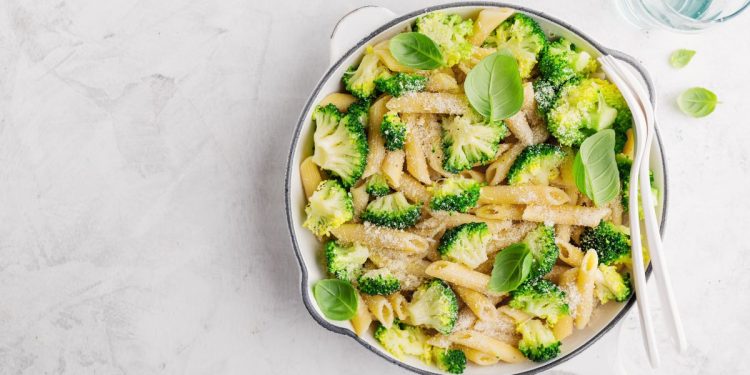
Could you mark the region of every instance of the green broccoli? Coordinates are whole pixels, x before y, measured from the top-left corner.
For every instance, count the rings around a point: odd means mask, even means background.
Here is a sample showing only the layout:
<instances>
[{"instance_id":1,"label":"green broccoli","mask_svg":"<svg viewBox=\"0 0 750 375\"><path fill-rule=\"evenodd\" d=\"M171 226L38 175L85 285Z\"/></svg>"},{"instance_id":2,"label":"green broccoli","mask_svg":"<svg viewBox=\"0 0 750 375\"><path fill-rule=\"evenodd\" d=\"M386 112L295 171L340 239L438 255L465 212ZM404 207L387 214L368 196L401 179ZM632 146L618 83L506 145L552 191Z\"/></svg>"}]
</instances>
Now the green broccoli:
<instances>
[{"instance_id":1,"label":"green broccoli","mask_svg":"<svg viewBox=\"0 0 750 375\"><path fill-rule=\"evenodd\" d=\"M540 279L534 281L526 282L510 293L512 298L509 303L510 307L524 311L532 315L546 320L550 326L554 326L557 322L559 317L570 314L569 307L566 301L566 294L556 284L544 279Z\"/></svg>"},{"instance_id":2,"label":"green broccoli","mask_svg":"<svg viewBox=\"0 0 750 375\"><path fill-rule=\"evenodd\" d=\"M547 327L544 323L536 319L531 319L522 323L517 326L517 331L522 335L522 339L518 342L518 348L524 356L535 362L544 362L559 356L561 343L554 335L551 329Z\"/></svg>"},{"instance_id":3,"label":"green broccoli","mask_svg":"<svg viewBox=\"0 0 750 375\"><path fill-rule=\"evenodd\" d=\"M396 320L389 329L378 322L374 334L375 339L390 353L395 357L402 360L406 355L410 355L418 357L425 363L429 363L432 356L431 346L427 343L428 337L421 328L408 325Z\"/></svg>"},{"instance_id":4,"label":"green broccoli","mask_svg":"<svg viewBox=\"0 0 750 375\"><path fill-rule=\"evenodd\" d=\"M359 125L364 128L366 128L368 123L369 111L371 103L370 99L358 99L348 107L346 111L348 115L358 121Z\"/></svg>"},{"instance_id":5,"label":"green broccoli","mask_svg":"<svg viewBox=\"0 0 750 375\"><path fill-rule=\"evenodd\" d=\"M556 102L558 94L558 87L547 81L542 79L538 79L533 82L534 96L539 114L546 115Z\"/></svg>"},{"instance_id":6,"label":"green broccoli","mask_svg":"<svg viewBox=\"0 0 750 375\"><path fill-rule=\"evenodd\" d=\"M329 104L323 107L319 107L314 111L313 116L316 126L314 134L314 152L312 160L315 164L341 179L342 185L347 188L353 185L363 174L366 164L368 149L364 128L360 122L361 112L353 111L343 116L333 104Z\"/></svg>"},{"instance_id":7,"label":"green broccoli","mask_svg":"<svg viewBox=\"0 0 750 375\"><path fill-rule=\"evenodd\" d=\"M487 39L484 44L490 47L495 47L499 50L507 49L516 59L518 63L521 78L528 78L536 64L540 53L547 44L547 39L544 32L537 22L527 15L520 13L515 14L501 23Z\"/></svg>"},{"instance_id":8,"label":"green broccoli","mask_svg":"<svg viewBox=\"0 0 750 375\"><path fill-rule=\"evenodd\" d=\"M621 185L621 203L625 211L628 211L629 207L629 189L630 171L632 164L632 160L627 156L623 154L617 154L616 159ZM653 171L650 171L649 175L651 187L652 200L654 205L658 205L658 190L655 185ZM642 207L640 204L640 189L639 191L639 213L642 217Z\"/></svg>"},{"instance_id":9,"label":"green broccoli","mask_svg":"<svg viewBox=\"0 0 750 375\"><path fill-rule=\"evenodd\" d=\"M477 205L482 184L472 179L465 178L461 176L454 176L446 179L427 189L433 194L430 201L430 207L434 210L466 212Z\"/></svg>"},{"instance_id":10,"label":"green broccoli","mask_svg":"<svg viewBox=\"0 0 750 375\"><path fill-rule=\"evenodd\" d=\"M325 245L325 254L328 273L333 276L341 280L354 281L362 274L362 267L369 255L369 251L367 247L355 243L347 246L342 245L335 241L328 241Z\"/></svg>"},{"instance_id":11,"label":"green broccoli","mask_svg":"<svg viewBox=\"0 0 750 375\"><path fill-rule=\"evenodd\" d=\"M539 71L542 78L556 86L560 86L574 77L585 77L597 70L598 66L597 62L587 51L578 50L574 44L569 40L562 37L547 44L541 54L539 62Z\"/></svg>"},{"instance_id":12,"label":"green broccoli","mask_svg":"<svg viewBox=\"0 0 750 375\"><path fill-rule=\"evenodd\" d=\"M444 119L442 125L442 144L445 155L443 166L446 171L456 173L472 168L476 165L483 165L495 158L500 142L509 133L507 128L503 122L486 124L480 121L475 116L468 115L464 116L454 116Z\"/></svg>"},{"instance_id":13,"label":"green broccoli","mask_svg":"<svg viewBox=\"0 0 750 375\"><path fill-rule=\"evenodd\" d=\"M367 271L358 277L358 288L362 293L370 295L389 295L400 290L400 282L387 268L381 268Z\"/></svg>"},{"instance_id":14,"label":"green broccoli","mask_svg":"<svg viewBox=\"0 0 750 375\"><path fill-rule=\"evenodd\" d=\"M390 194L391 190L384 176L379 173L375 173L368 178L366 184L365 188L367 193L375 197L380 197Z\"/></svg>"},{"instance_id":15,"label":"green broccoli","mask_svg":"<svg viewBox=\"0 0 750 375\"><path fill-rule=\"evenodd\" d=\"M331 230L336 228L348 221L353 219L353 204L351 195L337 180L325 180L320 183L310 198L305 210L307 217L303 225L310 230L317 236L323 236L328 235Z\"/></svg>"},{"instance_id":16,"label":"green broccoli","mask_svg":"<svg viewBox=\"0 0 750 375\"><path fill-rule=\"evenodd\" d=\"M439 332L445 334L449 334L453 329L458 318L458 301L455 294L445 281L438 279L432 279L420 285L414 293L412 299L407 308L411 324L434 328Z\"/></svg>"},{"instance_id":17,"label":"green broccoli","mask_svg":"<svg viewBox=\"0 0 750 375\"><path fill-rule=\"evenodd\" d=\"M368 50L357 67L351 66L343 75L342 80L347 91L359 98L366 99L373 97L376 91L376 85L375 81L382 76L389 74L388 70L379 62L379 57L374 53Z\"/></svg>"},{"instance_id":18,"label":"green broccoli","mask_svg":"<svg viewBox=\"0 0 750 375\"><path fill-rule=\"evenodd\" d=\"M396 192L376 199L370 202L361 216L362 220L378 225L392 228L401 229L407 228L416 224L420 217L421 213L421 204L410 204L402 192Z\"/></svg>"},{"instance_id":19,"label":"green broccoli","mask_svg":"<svg viewBox=\"0 0 750 375\"><path fill-rule=\"evenodd\" d=\"M445 62L445 66L450 67L456 64L461 60L468 58L472 51L472 45L468 40L473 33L473 19L464 19L460 16L456 14L448 14L441 12L432 12L420 17L416 19L416 31L426 35L436 43L441 51Z\"/></svg>"},{"instance_id":20,"label":"green broccoli","mask_svg":"<svg viewBox=\"0 0 750 375\"><path fill-rule=\"evenodd\" d=\"M631 244L630 237L625 228L617 226L610 222L602 220L597 227L584 229L580 237L580 246L582 250L586 251L593 248L597 253L600 264L608 265L619 264L630 260Z\"/></svg>"},{"instance_id":21,"label":"green broccoli","mask_svg":"<svg viewBox=\"0 0 750 375\"><path fill-rule=\"evenodd\" d=\"M528 278L525 280L532 281L538 279L549 273L556 262L560 251L555 243L555 234L554 227L550 225L540 224L537 227L528 233L522 242L527 245L533 257L531 269Z\"/></svg>"},{"instance_id":22,"label":"green broccoli","mask_svg":"<svg viewBox=\"0 0 750 375\"><path fill-rule=\"evenodd\" d=\"M446 230L441 238L438 253L445 259L450 261L464 264L473 269L477 267L488 259L486 248L492 236L486 223L482 222L469 222Z\"/></svg>"},{"instance_id":23,"label":"green broccoli","mask_svg":"<svg viewBox=\"0 0 750 375\"><path fill-rule=\"evenodd\" d=\"M445 348L433 347L432 355L438 368L446 372L453 374L462 374L465 370L467 361L465 354L462 350Z\"/></svg>"},{"instance_id":24,"label":"green broccoli","mask_svg":"<svg viewBox=\"0 0 750 375\"><path fill-rule=\"evenodd\" d=\"M561 144L567 146L579 146L584 139L598 131L613 127L616 133L616 151L621 150L624 145L626 138L625 133L632 123L632 115L618 91L616 86L608 81L596 78L582 79L572 79L563 85L553 107L547 112L548 128Z\"/></svg>"},{"instance_id":25,"label":"green broccoli","mask_svg":"<svg viewBox=\"0 0 750 375\"><path fill-rule=\"evenodd\" d=\"M403 149L407 131L407 126L400 118L396 112L388 112L383 117L381 125L381 131L385 144L385 148L390 151L394 151Z\"/></svg>"},{"instance_id":26,"label":"green broccoli","mask_svg":"<svg viewBox=\"0 0 750 375\"><path fill-rule=\"evenodd\" d=\"M614 300L618 302L623 302L629 299L632 293L632 287L629 274L625 273L624 275L619 273L616 266L608 266L602 264L598 267L603 276L602 280L596 283L595 293L601 304L603 304L611 300Z\"/></svg>"},{"instance_id":27,"label":"green broccoli","mask_svg":"<svg viewBox=\"0 0 750 375\"><path fill-rule=\"evenodd\" d=\"M383 75L375 80L376 87L378 91L388 94L394 97L398 97L406 93L420 91L424 90L428 79L424 76L416 74L408 74L399 72L391 76Z\"/></svg>"},{"instance_id":28,"label":"green broccoli","mask_svg":"<svg viewBox=\"0 0 750 375\"><path fill-rule=\"evenodd\" d=\"M548 185L548 183L558 177L559 173L559 168L565 158L566 154L561 147L547 144L538 144L526 147L516 159L508 172L507 179L509 185L520 185L524 184L541 185Z\"/></svg>"}]
</instances>

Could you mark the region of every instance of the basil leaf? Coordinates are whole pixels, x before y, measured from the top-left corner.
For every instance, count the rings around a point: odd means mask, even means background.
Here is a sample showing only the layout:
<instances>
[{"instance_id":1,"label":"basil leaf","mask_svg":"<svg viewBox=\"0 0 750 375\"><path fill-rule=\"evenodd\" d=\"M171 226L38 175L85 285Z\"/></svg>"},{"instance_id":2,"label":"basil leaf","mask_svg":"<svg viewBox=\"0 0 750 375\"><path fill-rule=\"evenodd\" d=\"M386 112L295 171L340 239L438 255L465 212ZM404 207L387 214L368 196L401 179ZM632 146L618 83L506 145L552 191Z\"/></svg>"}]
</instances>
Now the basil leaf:
<instances>
[{"instance_id":1,"label":"basil leaf","mask_svg":"<svg viewBox=\"0 0 750 375\"><path fill-rule=\"evenodd\" d=\"M693 50L683 49L679 49L675 51L670 55L670 65L675 68L679 69L685 67L691 60L696 53L697 52Z\"/></svg>"},{"instance_id":2,"label":"basil leaf","mask_svg":"<svg viewBox=\"0 0 750 375\"><path fill-rule=\"evenodd\" d=\"M698 118L707 116L713 112L718 102L716 94L707 89L699 87L694 87L687 90L680 95L677 100L679 108L687 115Z\"/></svg>"},{"instance_id":3,"label":"basil leaf","mask_svg":"<svg viewBox=\"0 0 750 375\"><path fill-rule=\"evenodd\" d=\"M468 99L473 108L491 122L496 122L510 117L519 111L523 103L523 87L517 62L514 58L501 51L491 54L480 61L468 74L464 83L464 89Z\"/></svg>"},{"instance_id":4,"label":"basil leaf","mask_svg":"<svg viewBox=\"0 0 750 375\"><path fill-rule=\"evenodd\" d=\"M444 65L444 59L440 50L436 43L426 35L416 32L409 32L399 34L391 39L389 43L389 48L391 53L398 62L405 66L421 70L427 70L436 69Z\"/></svg>"},{"instance_id":5,"label":"basil leaf","mask_svg":"<svg viewBox=\"0 0 750 375\"><path fill-rule=\"evenodd\" d=\"M573 165L574 178L578 190L594 202L596 206L602 206L616 197L619 192L620 186L619 174L616 162L614 149L615 141L615 132L611 129L605 129L585 139L580 148Z\"/></svg>"},{"instance_id":6,"label":"basil leaf","mask_svg":"<svg viewBox=\"0 0 750 375\"><path fill-rule=\"evenodd\" d=\"M528 246L524 243L516 243L505 248L496 255L490 281L488 286L491 291L503 293L515 290L520 284L524 282L529 275L532 263L532 256Z\"/></svg>"},{"instance_id":7,"label":"basil leaf","mask_svg":"<svg viewBox=\"0 0 750 375\"><path fill-rule=\"evenodd\" d=\"M326 317L332 320L349 320L355 315L358 305L357 293L351 283L347 281L336 279L325 279L317 282L313 287L313 294L318 305L321 310Z\"/></svg>"}]
</instances>

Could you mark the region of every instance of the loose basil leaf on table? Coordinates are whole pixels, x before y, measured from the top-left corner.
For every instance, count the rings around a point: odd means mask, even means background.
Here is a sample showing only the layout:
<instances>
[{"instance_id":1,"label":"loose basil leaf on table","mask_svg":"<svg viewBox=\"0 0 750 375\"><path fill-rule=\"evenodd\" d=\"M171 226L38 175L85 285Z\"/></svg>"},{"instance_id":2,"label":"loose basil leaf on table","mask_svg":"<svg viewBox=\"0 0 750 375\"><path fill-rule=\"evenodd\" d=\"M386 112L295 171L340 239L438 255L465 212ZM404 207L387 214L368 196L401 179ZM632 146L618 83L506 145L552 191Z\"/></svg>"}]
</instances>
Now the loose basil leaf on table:
<instances>
[{"instance_id":1,"label":"loose basil leaf on table","mask_svg":"<svg viewBox=\"0 0 750 375\"><path fill-rule=\"evenodd\" d=\"M407 33L402 33L392 38L389 43L389 48L391 53L398 62L408 67L421 70L430 70L439 68L444 65L444 59L440 50L436 43L426 35L416 32L409 32Z\"/></svg>"},{"instance_id":2,"label":"loose basil leaf on table","mask_svg":"<svg viewBox=\"0 0 750 375\"><path fill-rule=\"evenodd\" d=\"M709 90L701 87L693 87L682 93L678 98L678 105L682 112L690 116L698 118L707 116L713 112L718 102L716 94Z\"/></svg>"},{"instance_id":3,"label":"loose basil leaf on table","mask_svg":"<svg viewBox=\"0 0 750 375\"><path fill-rule=\"evenodd\" d=\"M510 117L519 111L523 103L523 88L520 73L516 59L502 51L491 54L480 61L468 74L464 83L464 89L470 104L475 110L490 122L496 122Z\"/></svg>"},{"instance_id":4,"label":"loose basil leaf on table","mask_svg":"<svg viewBox=\"0 0 750 375\"><path fill-rule=\"evenodd\" d=\"M620 189L619 174L614 152L615 140L615 132L611 128L597 132L585 139L579 150L573 165L574 179L578 190L594 202L596 206L602 206L616 197Z\"/></svg>"},{"instance_id":5,"label":"loose basil leaf on table","mask_svg":"<svg viewBox=\"0 0 750 375\"><path fill-rule=\"evenodd\" d=\"M675 51L670 55L670 65L675 68L679 69L684 67L691 61L693 57L697 52L693 50L683 49L679 49Z\"/></svg>"},{"instance_id":6,"label":"loose basil leaf on table","mask_svg":"<svg viewBox=\"0 0 750 375\"><path fill-rule=\"evenodd\" d=\"M522 243L516 243L505 248L496 255L488 287L492 291L502 293L508 292L516 289L520 284L524 282L529 275L532 263L532 256L527 244Z\"/></svg>"},{"instance_id":7,"label":"loose basil leaf on table","mask_svg":"<svg viewBox=\"0 0 750 375\"><path fill-rule=\"evenodd\" d=\"M338 321L351 319L356 313L358 305L357 293L351 283L347 281L336 279L325 279L317 282L313 287L313 294L320 309L327 318Z\"/></svg>"}]
</instances>

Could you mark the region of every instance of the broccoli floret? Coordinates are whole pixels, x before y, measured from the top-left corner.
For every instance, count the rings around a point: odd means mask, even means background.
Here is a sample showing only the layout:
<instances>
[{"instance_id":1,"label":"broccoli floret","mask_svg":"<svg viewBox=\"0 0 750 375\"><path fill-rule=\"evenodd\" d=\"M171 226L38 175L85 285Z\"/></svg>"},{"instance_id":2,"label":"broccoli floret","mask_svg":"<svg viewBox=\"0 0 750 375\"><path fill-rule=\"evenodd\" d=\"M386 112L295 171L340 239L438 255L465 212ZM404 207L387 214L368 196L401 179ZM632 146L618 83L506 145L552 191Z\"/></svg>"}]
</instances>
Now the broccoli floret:
<instances>
[{"instance_id":1,"label":"broccoli floret","mask_svg":"<svg viewBox=\"0 0 750 375\"><path fill-rule=\"evenodd\" d=\"M464 371L467 363L465 354L462 350L434 347L433 350L433 357L438 368L446 372L453 374L462 374Z\"/></svg>"},{"instance_id":2,"label":"broccoli floret","mask_svg":"<svg viewBox=\"0 0 750 375\"><path fill-rule=\"evenodd\" d=\"M399 72L391 76L382 75L381 77L377 78L375 82L377 90L390 95L394 97L398 97L406 93L420 91L424 90L428 79L424 76L416 74L408 74Z\"/></svg>"},{"instance_id":3,"label":"broccoli floret","mask_svg":"<svg viewBox=\"0 0 750 375\"><path fill-rule=\"evenodd\" d=\"M624 228L617 226L610 222L602 220L597 227L591 228L586 228L580 236L580 247L585 251L593 248L597 253L600 264L611 265L629 261L631 248L630 236L626 233Z\"/></svg>"},{"instance_id":4,"label":"broccoli floret","mask_svg":"<svg viewBox=\"0 0 750 375\"><path fill-rule=\"evenodd\" d=\"M385 148L390 151L393 151L403 149L407 131L407 125L402 121L397 113L393 112L388 112L383 117L381 125L381 130L385 143Z\"/></svg>"},{"instance_id":5,"label":"broccoli floret","mask_svg":"<svg viewBox=\"0 0 750 375\"><path fill-rule=\"evenodd\" d=\"M464 170L470 169L476 165L482 165L494 159L498 149L500 141L507 135L508 130L504 123L500 122L487 124L480 121L474 116L469 115L465 116L453 116L443 120L442 129L442 143L445 155L443 166L446 171L453 173L458 173Z\"/></svg>"},{"instance_id":6,"label":"broccoli floret","mask_svg":"<svg viewBox=\"0 0 750 375\"><path fill-rule=\"evenodd\" d=\"M382 76L389 74L388 70L379 62L379 57L374 53L368 50L357 67L351 66L343 75L342 80L347 91L359 98L364 99L368 99L375 95L376 85L375 81Z\"/></svg>"},{"instance_id":7,"label":"broccoli floret","mask_svg":"<svg viewBox=\"0 0 750 375\"><path fill-rule=\"evenodd\" d=\"M611 300L614 300L618 302L623 302L629 299L632 293L632 287L629 274L625 273L624 275L619 273L616 266L608 266L603 264L598 267L603 276L602 280L596 283L595 293L601 304L603 304Z\"/></svg>"},{"instance_id":8,"label":"broccoli floret","mask_svg":"<svg viewBox=\"0 0 750 375\"><path fill-rule=\"evenodd\" d=\"M432 12L420 17L416 19L416 31L426 35L436 43L441 51L445 62L445 66L450 67L458 63L459 61L469 57L472 50L472 44L467 40L473 33L473 19L464 19L460 16L456 14L448 14L441 12Z\"/></svg>"},{"instance_id":9,"label":"broccoli floret","mask_svg":"<svg viewBox=\"0 0 750 375\"><path fill-rule=\"evenodd\" d=\"M342 245L334 241L328 241L325 246L325 252L327 268L329 274L341 280L354 281L362 274L362 267L369 255L369 251L367 247L355 243L347 246Z\"/></svg>"},{"instance_id":10,"label":"broccoli floret","mask_svg":"<svg viewBox=\"0 0 750 375\"><path fill-rule=\"evenodd\" d=\"M364 129L360 120L362 115L360 111L353 111L343 116L333 104L329 104L323 107L319 107L314 111L313 116L316 126L314 137L314 152L312 160L314 163L340 179L344 187L351 187L362 175L365 168L368 151L368 147Z\"/></svg>"},{"instance_id":11,"label":"broccoli floret","mask_svg":"<svg viewBox=\"0 0 750 375\"><path fill-rule=\"evenodd\" d=\"M378 322L374 334L375 339L389 352L398 359L403 359L406 355L410 355L418 357L425 363L429 363L431 356L431 346L427 343L428 337L421 328L412 326L396 321L389 329Z\"/></svg>"},{"instance_id":12,"label":"broccoli floret","mask_svg":"<svg viewBox=\"0 0 750 375\"><path fill-rule=\"evenodd\" d=\"M516 13L507 19L496 28L490 35L485 42L485 46L495 47L499 50L507 49L516 59L518 63L521 78L528 78L536 64L540 53L547 44L547 39L544 32L537 22L530 17L520 13Z\"/></svg>"},{"instance_id":13,"label":"broccoli floret","mask_svg":"<svg viewBox=\"0 0 750 375\"><path fill-rule=\"evenodd\" d=\"M438 183L433 187L428 189L432 194L430 202L430 207L434 210L453 211L466 212L477 205L482 184L475 180L465 178L461 176L454 176L446 179Z\"/></svg>"},{"instance_id":14,"label":"broccoli floret","mask_svg":"<svg viewBox=\"0 0 750 375\"><path fill-rule=\"evenodd\" d=\"M439 279L432 279L420 285L414 293L412 299L407 308L411 324L430 327L444 334L449 334L452 330L458 318L458 301L456 296L448 284Z\"/></svg>"},{"instance_id":15,"label":"broccoli floret","mask_svg":"<svg viewBox=\"0 0 750 375\"><path fill-rule=\"evenodd\" d=\"M473 269L477 267L488 259L486 251L487 245L492 237L487 224L483 222L470 222L446 230L441 238L438 252L443 258L453 262L462 263Z\"/></svg>"},{"instance_id":16,"label":"broccoli floret","mask_svg":"<svg viewBox=\"0 0 750 375\"><path fill-rule=\"evenodd\" d=\"M366 128L367 126L371 101L368 99L358 99L349 106L346 111L348 115L352 118L358 121L361 127Z\"/></svg>"},{"instance_id":17,"label":"broccoli floret","mask_svg":"<svg viewBox=\"0 0 750 375\"><path fill-rule=\"evenodd\" d=\"M561 144L567 146L579 146L585 138L600 130L613 127L616 133L616 151L622 148L626 139L625 132L631 126L632 116L627 106L620 102L621 96L615 85L604 79L590 78L582 80L572 79L561 88L559 95L553 106L547 114L548 128Z\"/></svg>"},{"instance_id":18,"label":"broccoli floret","mask_svg":"<svg viewBox=\"0 0 750 375\"><path fill-rule=\"evenodd\" d=\"M552 331L539 320L535 319L531 319L518 325L517 330L523 337L518 344L518 349L529 359L536 362L544 362L559 356L561 343L557 340Z\"/></svg>"},{"instance_id":19,"label":"broccoli floret","mask_svg":"<svg viewBox=\"0 0 750 375\"><path fill-rule=\"evenodd\" d=\"M362 220L378 225L393 228L402 229L414 226L420 217L421 211L421 204L410 204L402 192L396 192L376 199L370 202L361 216Z\"/></svg>"},{"instance_id":20,"label":"broccoli floret","mask_svg":"<svg viewBox=\"0 0 750 375\"><path fill-rule=\"evenodd\" d=\"M628 211L629 207L629 186L630 172L632 164L632 160L627 156L623 154L617 154L616 159L621 185L621 203L625 211ZM649 171L649 175L652 195L654 205L658 204L658 190L655 185L653 171ZM639 213L642 217L642 207L640 204L640 189L639 191Z\"/></svg>"},{"instance_id":21,"label":"broccoli floret","mask_svg":"<svg viewBox=\"0 0 750 375\"><path fill-rule=\"evenodd\" d=\"M310 230L317 236L323 236L328 235L331 230L336 228L348 221L353 219L353 204L351 194L345 189L341 185L338 181L332 180L325 180L320 183L311 197L305 209L307 217L303 225Z\"/></svg>"},{"instance_id":22,"label":"broccoli floret","mask_svg":"<svg viewBox=\"0 0 750 375\"><path fill-rule=\"evenodd\" d=\"M509 185L533 184L534 185L548 185L549 181L553 180L559 176L559 167L563 162L566 155L561 147L547 144L538 144L526 147L516 159L508 172L507 179Z\"/></svg>"},{"instance_id":23,"label":"broccoli floret","mask_svg":"<svg viewBox=\"0 0 750 375\"><path fill-rule=\"evenodd\" d=\"M358 287L361 292L370 295L388 295L396 292L400 290L400 282L388 269L382 268L368 271L362 274L358 279Z\"/></svg>"},{"instance_id":24,"label":"broccoli floret","mask_svg":"<svg viewBox=\"0 0 750 375\"><path fill-rule=\"evenodd\" d=\"M375 197L381 197L387 195L391 192L390 188L384 176L379 173L375 173L367 179L366 186L365 188L367 193Z\"/></svg>"},{"instance_id":25,"label":"broccoli floret","mask_svg":"<svg viewBox=\"0 0 750 375\"><path fill-rule=\"evenodd\" d=\"M541 54L539 62L539 71L542 78L556 86L560 86L569 80L575 77L585 77L589 74L597 70L598 66L597 61L589 54L585 51L578 50L572 42L564 38L560 38L547 44Z\"/></svg>"},{"instance_id":26,"label":"broccoli floret","mask_svg":"<svg viewBox=\"0 0 750 375\"><path fill-rule=\"evenodd\" d=\"M534 93L534 97L537 104L537 108L540 114L546 115L556 102L558 94L558 87L547 81L542 79L539 79L533 82Z\"/></svg>"},{"instance_id":27,"label":"broccoli floret","mask_svg":"<svg viewBox=\"0 0 750 375\"><path fill-rule=\"evenodd\" d=\"M544 279L541 279L529 282L526 282L510 293L512 298L508 304L512 307L524 311L532 315L546 320L550 326L554 326L557 322L560 316L569 315L569 307L566 301L566 295L556 284Z\"/></svg>"},{"instance_id":28,"label":"broccoli floret","mask_svg":"<svg viewBox=\"0 0 750 375\"><path fill-rule=\"evenodd\" d=\"M532 281L540 278L550 272L557 259L560 251L555 243L555 234L554 227L550 225L541 224L527 234L523 241L528 247L533 257L531 269L527 280Z\"/></svg>"}]
</instances>

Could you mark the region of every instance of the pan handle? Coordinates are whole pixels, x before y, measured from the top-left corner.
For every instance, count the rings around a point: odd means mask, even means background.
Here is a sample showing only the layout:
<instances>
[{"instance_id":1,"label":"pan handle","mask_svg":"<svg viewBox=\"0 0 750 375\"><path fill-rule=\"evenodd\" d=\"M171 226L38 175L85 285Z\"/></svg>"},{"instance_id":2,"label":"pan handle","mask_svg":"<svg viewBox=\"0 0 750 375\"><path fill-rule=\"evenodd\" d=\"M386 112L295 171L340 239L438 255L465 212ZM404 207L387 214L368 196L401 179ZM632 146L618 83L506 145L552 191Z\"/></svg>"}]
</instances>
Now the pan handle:
<instances>
[{"instance_id":1,"label":"pan handle","mask_svg":"<svg viewBox=\"0 0 750 375\"><path fill-rule=\"evenodd\" d=\"M378 27L395 18L396 14L387 8L371 5L367 5L356 9L346 14L338 21L334 27L330 37L330 64L332 65L361 40Z\"/></svg>"}]
</instances>

